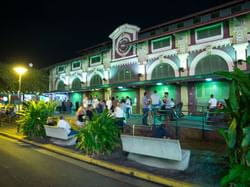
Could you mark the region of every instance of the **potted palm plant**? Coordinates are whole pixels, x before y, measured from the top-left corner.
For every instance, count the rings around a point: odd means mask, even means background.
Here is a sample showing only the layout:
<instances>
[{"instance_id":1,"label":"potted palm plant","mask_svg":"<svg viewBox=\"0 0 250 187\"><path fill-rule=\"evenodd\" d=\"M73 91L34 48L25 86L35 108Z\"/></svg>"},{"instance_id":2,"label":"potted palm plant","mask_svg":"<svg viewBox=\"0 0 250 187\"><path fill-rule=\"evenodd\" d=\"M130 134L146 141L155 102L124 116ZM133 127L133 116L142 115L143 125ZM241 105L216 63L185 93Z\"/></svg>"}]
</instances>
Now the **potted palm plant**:
<instances>
[{"instance_id":1,"label":"potted palm plant","mask_svg":"<svg viewBox=\"0 0 250 187\"><path fill-rule=\"evenodd\" d=\"M43 101L34 101L30 100L32 101L28 101L23 105L23 109L18 112L19 117L16 121L19 127L18 132L20 129L20 133L21 133L27 136L27 138L31 139L35 137L45 137L44 123L45 124L46 124L47 118L52 115L55 109L56 105L54 102L49 102L47 103Z\"/></svg>"},{"instance_id":2,"label":"potted palm plant","mask_svg":"<svg viewBox=\"0 0 250 187\"><path fill-rule=\"evenodd\" d=\"M106 111L100 114L101 115L94 114L93 119L92 121L88 121L85 127L81 129L78 135L78 139L77 148L81 150L83 150L88 154L97 155L111 153L119 144L119 137L120 131L115 123L115 121L114 117L110 115L108 111Z\"/></svg>"}]
</instances>

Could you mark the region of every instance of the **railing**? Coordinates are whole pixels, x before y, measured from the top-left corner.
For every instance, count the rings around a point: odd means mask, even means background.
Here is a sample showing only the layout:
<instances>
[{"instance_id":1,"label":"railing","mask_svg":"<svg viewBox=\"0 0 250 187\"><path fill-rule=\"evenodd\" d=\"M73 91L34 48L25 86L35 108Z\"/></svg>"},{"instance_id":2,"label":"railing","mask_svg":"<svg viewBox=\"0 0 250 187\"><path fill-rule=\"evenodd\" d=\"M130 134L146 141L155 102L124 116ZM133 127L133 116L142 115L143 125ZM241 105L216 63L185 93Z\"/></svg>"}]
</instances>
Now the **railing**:
<instances>
[{"instance_id":1,"label":"railing","mask_svg":"<svg viewBox=\"0 0 250 187\"><path fill-rule=\"evenodd\" d=\"M183 106L181 111L168 110L164 110L150 111L148 117L148 121L149 125L154 126L152 125L158 126L162 124L166 124L170 127L175 127L176 136L177 138L179 137L179 133L178 131L179 127L183 127L197 129L201 129L203 138L205 138L205 132L208 131L216 131L220 128L227 128L229 119L228 115L222 112L214 111L216 112L210 112L208 111L206 106L191 106L185 105L187 106ZM129 119L127 119L127 124L133 126L142 125L142 118L143 116L139 114L133 114L135 115L131 115ZM174 117L174 112L177 112L178 117Z\"/></svg>"}]
</instances>

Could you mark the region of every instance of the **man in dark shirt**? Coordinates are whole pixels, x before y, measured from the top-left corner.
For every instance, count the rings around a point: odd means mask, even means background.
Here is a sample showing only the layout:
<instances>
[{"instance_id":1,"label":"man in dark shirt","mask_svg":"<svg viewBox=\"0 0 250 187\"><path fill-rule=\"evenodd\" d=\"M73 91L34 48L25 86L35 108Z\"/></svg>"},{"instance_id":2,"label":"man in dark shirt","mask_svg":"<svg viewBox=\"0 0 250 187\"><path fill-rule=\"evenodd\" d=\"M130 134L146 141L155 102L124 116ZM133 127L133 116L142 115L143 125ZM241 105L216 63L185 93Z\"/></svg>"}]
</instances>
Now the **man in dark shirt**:
<instances>
[{"instance_id":1,"label":"man in dark shirt","mask_svg":"<svg viewBox=\"0 0 250 187\"><path fill-rule=\"evenodd\" d=\"M162 124L158 127L154 126L153 129L153 137L158 138L168 138L169 136L169 134L166 128L165 124Z\"/></svg>"},{"instance_id":2,"label":"man in dark shirt","mask_svg":"<svg viewBox=\"0 0 250 187\"><path fill-rule=\"evenodd\" d=\"M93 105L89 104L86 112L86 116L87 116L89 121L92 121L93 115L92 106Z\"/></svg>"}]
</instances>

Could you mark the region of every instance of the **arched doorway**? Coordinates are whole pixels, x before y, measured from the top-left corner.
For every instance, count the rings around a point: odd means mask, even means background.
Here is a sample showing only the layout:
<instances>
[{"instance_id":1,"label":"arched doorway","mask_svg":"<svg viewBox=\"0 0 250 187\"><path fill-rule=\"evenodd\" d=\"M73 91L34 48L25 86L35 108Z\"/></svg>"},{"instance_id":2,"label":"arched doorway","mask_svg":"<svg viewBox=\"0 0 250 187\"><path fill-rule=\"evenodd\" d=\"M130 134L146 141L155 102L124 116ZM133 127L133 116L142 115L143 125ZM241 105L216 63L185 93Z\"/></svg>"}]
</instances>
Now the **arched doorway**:
<instances>
[{"instance_id":1,"label":"arched doorway","mask_svg":"<svg viewBox=\"0 0 250 187\"><path fill-rule=\"evenodd\" d=\"M79 78L75 78L72 82L72 90L77 90L81 89L81 80Z\"/></svg>"},{"instance_id":2,"label":"arched doorway","mask_svg":"<svg viewBox=\"0 0 250 187\"><path fill-rule=\"evenodd\" d=\"M93 76L90 81L90 86L98 86L102 85L102 77L101 79L100 75L97 74Z\"/></svg>"},{"instance_id":3,"label":"arched doorway","mask_svg":"<svg viewBox=\"0 0 250 187\"><path fill-rule=\"evenodd\" d=\"M198 63L195 68L195 75L210 74L211 74L217 71L229 71L227 62L221 57L217 55L210 55L201 59Z\"/></svg>"},{"instance_id":4,"label":"arched doorway","mask_svg":"<svg viewBox=\"0 0 250 187\"><path fill-rule=\"evenodd\" d=\"M175 72L171 65L170 65L166 63L161 63L159 64L153 69L151 78L152 80L156 79L160 79L172 77L175 77Z\"/></svg>"},{"instance_id":5,"label":"arched doorway","mask_svg":"<svg viewBox=\"0 0 250 187\"><path fill-rule=\"evenodd\" d=\"M57 86L57 90L61 91L65 91L65 85L63 81L62 80L60 81L59 82Z\"/></svg>"}]
</instances>

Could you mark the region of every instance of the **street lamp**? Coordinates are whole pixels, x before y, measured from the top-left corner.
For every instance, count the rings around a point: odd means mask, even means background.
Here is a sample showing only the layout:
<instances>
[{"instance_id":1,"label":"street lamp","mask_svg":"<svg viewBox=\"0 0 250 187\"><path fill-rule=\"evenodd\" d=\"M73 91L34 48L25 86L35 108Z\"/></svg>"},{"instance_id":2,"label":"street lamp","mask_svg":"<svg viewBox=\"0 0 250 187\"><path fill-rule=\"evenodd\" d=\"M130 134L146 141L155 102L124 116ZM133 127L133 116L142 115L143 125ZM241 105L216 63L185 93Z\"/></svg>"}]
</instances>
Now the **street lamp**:
<instances>
[{"instance_id":1,"label":"street lamp","mask_svg":"<svg viewBox=\"0 0 250 187\"><path fill-rule=\"evenodd\" d=\"M18 93L18 100L19 98L21 102L20 91L21 93L21 81L22 75L28 70L26 68L22 67L15 67L14 70L18 73L19 77L19 81L17 82L19 82Z\"/></svg>"}]
</instances>

